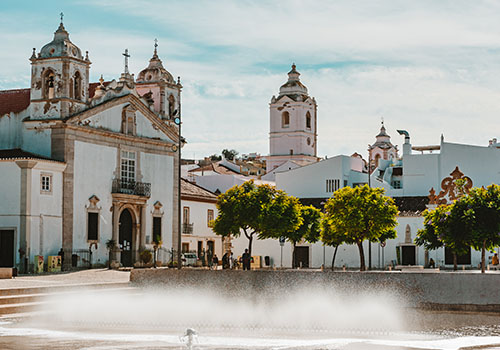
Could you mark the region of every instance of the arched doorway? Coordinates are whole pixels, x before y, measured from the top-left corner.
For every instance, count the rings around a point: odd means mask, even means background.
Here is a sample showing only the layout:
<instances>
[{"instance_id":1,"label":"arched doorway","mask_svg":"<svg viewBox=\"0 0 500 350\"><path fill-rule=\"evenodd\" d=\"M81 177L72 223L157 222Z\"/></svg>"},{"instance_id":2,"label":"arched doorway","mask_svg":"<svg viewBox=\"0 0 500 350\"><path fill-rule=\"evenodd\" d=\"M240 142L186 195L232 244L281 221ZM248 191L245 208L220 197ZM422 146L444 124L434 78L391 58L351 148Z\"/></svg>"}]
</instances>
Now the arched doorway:
<instances>
[{"instance_id":1,"label":"arched doorway","mask_svg":"<svg viewBox=\"0 0 500 350\"><path fill-rule=\"evenodd\" d=\"M121 250L121 256L120 261L122 265L128 267L132 266L132 248L133 226L133 221L131 213L128 209L124 209L120 215L119 222L119 246Z\"/></svg>"}]
</instances>

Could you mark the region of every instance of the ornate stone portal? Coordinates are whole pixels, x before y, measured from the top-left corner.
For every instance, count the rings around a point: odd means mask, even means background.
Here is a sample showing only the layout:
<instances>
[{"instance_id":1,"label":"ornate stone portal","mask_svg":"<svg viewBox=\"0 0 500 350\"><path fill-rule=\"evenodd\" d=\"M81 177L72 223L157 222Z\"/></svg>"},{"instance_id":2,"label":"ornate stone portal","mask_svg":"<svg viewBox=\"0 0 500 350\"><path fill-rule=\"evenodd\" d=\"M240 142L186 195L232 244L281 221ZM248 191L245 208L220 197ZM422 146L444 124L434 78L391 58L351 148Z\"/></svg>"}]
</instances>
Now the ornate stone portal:
<instances>
[{"instance_id":1,"label":"ornate stone portal","mask_svg":"<svg viewBox=\"0 0 500 350\"><path fill-rule=\"evenodd\" d=\"M433 187L429 192L429 205L437 205L446 204L457 199L463 194L469 192L473 185L472 180L461 172L457 166L454 171L450 173L450 177L444 178L441 183L441 187L442 189L437 196ZM457 184L457 180L461 180L464 184Z\"/></svg>"}]
</instances>

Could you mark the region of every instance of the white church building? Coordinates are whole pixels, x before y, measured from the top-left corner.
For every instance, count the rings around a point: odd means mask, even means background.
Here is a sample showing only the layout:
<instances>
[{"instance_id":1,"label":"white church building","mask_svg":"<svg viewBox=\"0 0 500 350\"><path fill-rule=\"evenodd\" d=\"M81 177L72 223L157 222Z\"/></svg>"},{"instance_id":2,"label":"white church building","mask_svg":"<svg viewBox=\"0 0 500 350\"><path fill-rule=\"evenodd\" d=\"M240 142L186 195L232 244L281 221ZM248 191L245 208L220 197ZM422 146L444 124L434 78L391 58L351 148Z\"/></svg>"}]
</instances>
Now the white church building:
<instances>
[{"instance_id":1,"label":"white church building","mask_svg":"<svg viewBox=\"0 0 500 350\"><path fill-rule=\"evenodd\" d=\"M130 267L138 258L138 251L152 246L153 238L161 235L164 247L177 247L178 228L176 218L179 210L177 196L178 128L172 119L179 109L181 86L163 66L157 54L157 43L147 68L140 72L137 79L128 70L128 51L125 51L125 66L120 78L111 82L89 83L90 60L88 52L83 53L71 40L61 20L52 40L38 51L34 48L31 57L31 83L28 89L0 91L0 216L0 267L18 267L21 272L34 271L35 256L57 255L62 247L64 254L64 265L77 267L83 264L106 264L108 259L107 242L114 240L114 260Z\"/></svg>"}]
</instances>

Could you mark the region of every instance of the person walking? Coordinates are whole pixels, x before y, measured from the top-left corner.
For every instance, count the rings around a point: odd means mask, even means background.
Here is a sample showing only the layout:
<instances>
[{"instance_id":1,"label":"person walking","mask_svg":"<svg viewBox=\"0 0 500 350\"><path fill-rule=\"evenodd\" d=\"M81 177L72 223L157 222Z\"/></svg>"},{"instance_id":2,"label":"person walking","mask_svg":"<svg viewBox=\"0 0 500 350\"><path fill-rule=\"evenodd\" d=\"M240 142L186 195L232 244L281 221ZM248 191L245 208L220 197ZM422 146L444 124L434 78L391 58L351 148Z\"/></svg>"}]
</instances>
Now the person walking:
<instances>
[{"instance_id":1,"label":"person walking","mask_svg":"<svg viewBox=\"0 0 500 350\"><path fill-rule=\"evenodd\" d=\"M226 251L222 258L222 269L228 269L230 265L229 260L229 252Z\"/></svg>"},{"instance_id":2,"label":"person walking","mask_svg":"<svg viewBox=\"0 0 500 350\"><path fill-rule=\"evenodd\" d=\"M235 268L234 264L235 262L233 254L233 252L231 252L229 258L229 267L230 269L234 269Z\"/></svg>"},{"instance_id":3,"label":"person walking","mask_svg":"<svg viewBox=\"0 0 500 350\"><path fill-rule=\"evenodd\" d=\"M245 251L242 256L242 260L243 270L250 270L251 258L247 248Z\"/></svg>"},{"instance_id":4,"label":"person walking","mask_svg":"<svg viewBox=\"0 0 500 350\"><path fill-rule=\"evenodd\" d=\"M217 270L218 268L219 258L218 260L217 254L214 254L213 261L214 269Z\"/></svg>"}]
</instances>

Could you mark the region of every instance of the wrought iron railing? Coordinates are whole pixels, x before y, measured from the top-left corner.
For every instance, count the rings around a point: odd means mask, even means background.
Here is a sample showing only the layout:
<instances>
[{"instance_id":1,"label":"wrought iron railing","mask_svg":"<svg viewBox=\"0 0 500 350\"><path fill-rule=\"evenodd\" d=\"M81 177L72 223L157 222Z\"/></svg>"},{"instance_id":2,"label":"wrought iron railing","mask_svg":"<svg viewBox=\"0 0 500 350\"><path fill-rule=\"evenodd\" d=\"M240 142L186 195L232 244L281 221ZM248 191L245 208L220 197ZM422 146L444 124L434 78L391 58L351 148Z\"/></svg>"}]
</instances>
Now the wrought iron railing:
<instances>
[{"instance_id":1,"label":"wrought iron railing","mask_svg":"<svg viewBox=\"0 0 500 350\"><path fill-rule=\"evenodd\" d=\"M137 195L139 196L150 197L151 193L151 183L146 183L134 181L118 179L114 179L112 185L112 193L121 193Z\"/></svg>"},{"instance_id":2,"label":"wrought iron railing","mask_svg":"<svg viewBox=\"0 0 500 350\"><path fill-rule=\"evenodd\" d=\"M193 223L189 224L190 223L185 223L183 224L182 225L182 233L185 234L192 234L193 232Z\"/></svg>"}]
</instances>

